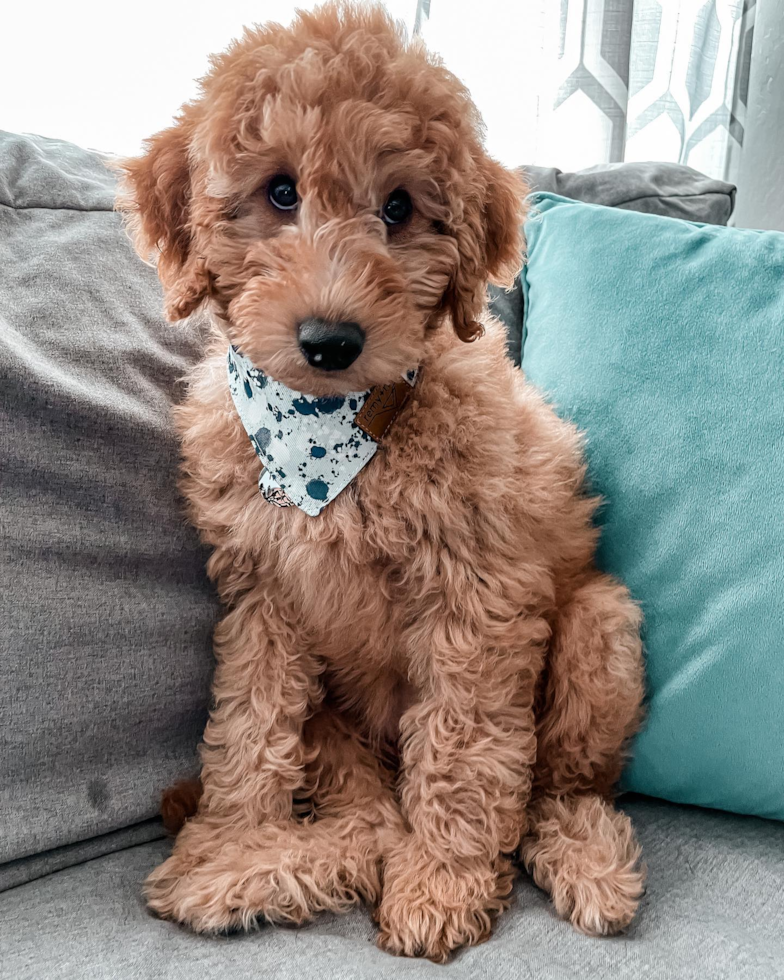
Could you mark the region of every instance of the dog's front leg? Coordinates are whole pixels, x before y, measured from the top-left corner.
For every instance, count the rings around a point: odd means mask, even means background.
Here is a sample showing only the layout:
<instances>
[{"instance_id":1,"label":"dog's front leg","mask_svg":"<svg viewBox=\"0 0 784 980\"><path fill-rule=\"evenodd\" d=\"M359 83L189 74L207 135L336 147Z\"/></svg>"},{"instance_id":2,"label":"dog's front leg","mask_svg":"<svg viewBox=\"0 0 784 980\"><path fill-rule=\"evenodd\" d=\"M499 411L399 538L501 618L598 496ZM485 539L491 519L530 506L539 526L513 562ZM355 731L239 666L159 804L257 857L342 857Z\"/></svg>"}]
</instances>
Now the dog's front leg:
<instances>
[{"instance_id":1,"label":"dog's front leg","mask_svg":"<svg viewBox=\"0 0 784 980\"><path fill-rule=\"evenodd\" d=\"M217 663L213 687L213 705L201 746L203 795L199 811L212 817L229 819L233 826L253 827L264 821L284 821L291 818L294 792L303 784L306 753L302 736L303 725L320 698L319 670L293 615L287 612L276 597L255 591L244 597L216 628L214 640Z\"/></svg>"},{"instance_id":2,"label":"dog's front leg","mask_svg":"<svg viewBox=\"0 0 784 980\"><path fill-rule=\"evenodd\" d=\"M548 630L542 619L532 618L524 627L523 643L488 647L479 628L463 632L463 642L457 642L460 626L438 632L451 638L434 651L423 684L424 698L405 714L401 722L402 752L402 804L412 832L390 857L385 867L383 896L379 912L380 946L392 952L444 961L457 946L477 944L489 937L494 916L506 907L514 876L508 855L517 848L523 830L535 751L533 699ZM492 623L483 636L498 635L498 623Z\"/></svg>"},{"instance_id":3,"label":"dog's front leg","mask_svg":"<svg viewBox=\"0 0 784 980\"><path fill-rule=\"evenodd\" d=\"M151 874L144 887L149 906L160 915L190 924L197 929L221 928L236 921L232 913L229 879L221 855L244 844L246 837L264 827L266 849L274 848L276 838L288 838L292 831L293 795L305 779L305 766L310 757L302 737L304 723L319 695L318 674L313 660L289 616L271 596L257 589L245 595L214 631L217 665L213 688L213 705L201 748L203 793L197 814L180 832L170 858Z\"/></svg>"}]
</instances>

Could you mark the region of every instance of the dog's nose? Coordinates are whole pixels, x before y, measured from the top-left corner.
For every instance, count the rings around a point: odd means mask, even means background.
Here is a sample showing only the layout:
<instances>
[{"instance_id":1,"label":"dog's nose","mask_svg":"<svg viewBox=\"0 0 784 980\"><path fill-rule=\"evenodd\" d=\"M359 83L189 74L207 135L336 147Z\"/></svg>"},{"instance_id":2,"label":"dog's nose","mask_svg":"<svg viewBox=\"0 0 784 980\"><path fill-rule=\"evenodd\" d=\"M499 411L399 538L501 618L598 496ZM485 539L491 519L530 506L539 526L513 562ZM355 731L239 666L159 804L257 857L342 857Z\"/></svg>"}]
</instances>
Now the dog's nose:
<instances>
[{"instance_id":1,"label":"dog's nose","mask_svg":"<svg viewBox=\"0 0 784 980\"><path fill-rule=\"evenodd\" d=\"M364 346L365 333L358 323L345 321L333 322L317 318L309 318L301 323L298 330L298 337L300 348L311 366L326 371L342 370L350 366L359 356Z\"/></svg>"}]
</instances>

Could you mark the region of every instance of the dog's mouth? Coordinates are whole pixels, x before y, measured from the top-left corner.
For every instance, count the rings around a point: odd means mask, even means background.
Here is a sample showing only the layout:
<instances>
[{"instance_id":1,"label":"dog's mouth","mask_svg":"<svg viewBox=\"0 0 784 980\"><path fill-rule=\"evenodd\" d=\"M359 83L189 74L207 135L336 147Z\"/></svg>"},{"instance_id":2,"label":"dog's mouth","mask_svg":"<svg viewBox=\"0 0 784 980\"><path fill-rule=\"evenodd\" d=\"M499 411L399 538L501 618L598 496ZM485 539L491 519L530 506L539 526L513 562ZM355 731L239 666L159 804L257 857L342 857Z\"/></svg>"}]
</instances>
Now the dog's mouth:
<instances>
[{"instance_id":1,"label":"dog's mouth","mask_svg":"<svg viewBox=\"0 0 784 980\"><path fill-rule=\"evenodd\" d=\"M358 396L374 388L398 381L419 364L418 357L395 357L392 364L389 358L378 356L371 350L356 352L353 344L347 341L344 347L336 339L326 351L313 346L307 353L293 346L259 356L239 345L238 349L266 376L293 391L306 396L321 398Z\"/></svg>"},{"instance_id":2,"label":"dog's mouth","mask_svg":"<svg viewBox=\"0 0 784 980\"><path fill-rule=\"evenodd\" d=\"M276 346L253 342L252 338L232 337L231 342L266 376L292 390L308 396L331 397L358 395L379 386L395 383L419 366L424 352L416 344L379 343L355 321L342 321L335 325L314 318L304 321L289 342Z\"/></svg>"}]
</instances>

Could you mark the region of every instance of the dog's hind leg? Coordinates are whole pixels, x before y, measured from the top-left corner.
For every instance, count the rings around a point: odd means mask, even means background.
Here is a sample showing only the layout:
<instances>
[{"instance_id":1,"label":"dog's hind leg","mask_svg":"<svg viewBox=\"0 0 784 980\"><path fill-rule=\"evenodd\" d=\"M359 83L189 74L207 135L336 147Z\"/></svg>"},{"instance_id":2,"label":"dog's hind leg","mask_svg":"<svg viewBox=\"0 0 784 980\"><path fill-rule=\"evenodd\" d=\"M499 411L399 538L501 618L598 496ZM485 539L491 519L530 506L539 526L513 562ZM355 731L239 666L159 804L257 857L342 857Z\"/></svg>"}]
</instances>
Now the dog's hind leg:
<instances>
[{"instance_id":1,"label":"dog's hind leg","mask_svg":"<svg viewBox=\"0 0 784 980\"><path fill-rule=\"evenodd\" d=\"M303 785L303 792L310 792L313 816L305 821L271 822L235 833L218 821L211 829L209 818L185 824L177 844L191 850L190 836L196 831L202 860L191 867L184 879L166 878L166 862L150 876L147 887L155 893L154 911L185 923L201 933L249 927L259 920L300 924L321 911L341 912L362 899L375 903L379 898L383 854L403 834L402 817L392 789L390 776L344 720L325 708L306 724L304 739L310 761Z\"/></svg>"},{"instance_id":2,"label":"dog's hind leg","mask_svg":"<svg viewBox=\"0 0 784 980\"><path fill-rule=\"evenodd\" d=\"M556 910L581 931L591 935L615 933L632 920L643 890L644 877L639 865L640 851L627 816L613 807L612 790L620 775L626 743L639 726L643 688L643 665L639 633L640 613L623 587L607 576L596 573L572 595L557 621L547 666L545 684L537 721L537 758L532 799L528 808L528 832L521 846L521 857L537 884L551 894Z\"/></svg>"}]
</instances>

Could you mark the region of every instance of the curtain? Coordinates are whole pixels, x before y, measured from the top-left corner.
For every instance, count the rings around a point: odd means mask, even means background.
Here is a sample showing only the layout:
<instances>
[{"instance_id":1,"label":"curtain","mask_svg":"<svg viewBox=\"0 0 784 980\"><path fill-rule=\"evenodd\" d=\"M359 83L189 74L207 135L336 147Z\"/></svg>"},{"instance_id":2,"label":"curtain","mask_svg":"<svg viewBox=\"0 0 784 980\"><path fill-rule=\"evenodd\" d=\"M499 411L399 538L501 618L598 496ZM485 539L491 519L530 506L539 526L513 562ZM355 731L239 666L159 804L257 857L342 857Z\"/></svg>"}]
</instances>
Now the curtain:
<instances>
[{"instance_id":1,"label":"curtain","mask_svg":"<svg viewBox=\"0 0 784 980\"><path fill-rule=\"evenodd\" d=\"M489 151L509 165L528 163L574 170L601 163L652 158L685 162L713 176L735 179L744 135L745 107L756 0L383 0L391 13L424 39L468 85L486 121ZM136 153L144 137L166 125L182 102L195 94L193 79L205 73L208 53L221 49L251 21L289 20L295 7L313 8L317 0L191 0L186 24L179 5L136 0L131 18L102 0L77 0L49 7L45 29L40 27L40 4L7 4L3 22L6 36L15 38L0 59L0 90L8 94L0 110L0 128L37 132L118 153ZM122 43L103 43L121 27ZM138 71L139 65L155 65L155 71Z\"/></svg>"},{"instance_id":2,"label":"curtain","mask_svg":"<svg viewBox=\"0 0 784 980\"><path fill-rule=\"evenodd\" d=\"M736 177L743 143L746 101L756 0L517 0L418 0L414 25L432 49L441 52L448 66L468 84L486 120L489 151L510 165L525 163L575 170L602 163L656 159L687 164L712 176L731 180Z\"/></svg>"}]
</instances>

